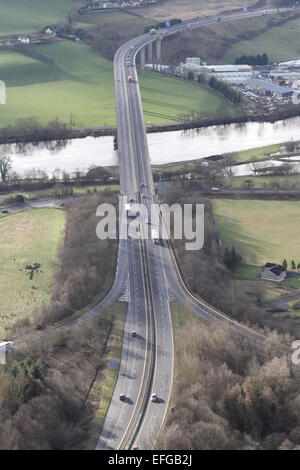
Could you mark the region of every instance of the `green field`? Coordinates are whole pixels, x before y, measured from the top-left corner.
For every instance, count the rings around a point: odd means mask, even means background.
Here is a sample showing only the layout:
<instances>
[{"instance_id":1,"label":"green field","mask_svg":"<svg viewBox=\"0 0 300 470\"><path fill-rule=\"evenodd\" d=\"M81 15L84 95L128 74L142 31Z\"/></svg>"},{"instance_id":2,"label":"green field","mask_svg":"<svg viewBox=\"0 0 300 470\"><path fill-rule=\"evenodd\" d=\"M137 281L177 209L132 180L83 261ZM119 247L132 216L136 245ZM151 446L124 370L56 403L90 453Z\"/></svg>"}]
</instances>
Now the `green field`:
<instances>
[{"instance_id":1,"label":"green field","mask_svg":"<svg viewBox=\"0 0 300 470\"><path fill-rule=\"evenodd\" d=\"M1 10L0 19L0 35L19 33L28 33L36 31L45 26L62 21L67 17L68 12L75 8L80 6L86 2L82 0L13 0L0 0L0 6Z\"/></svg>"},{"instance_id":2,"label":"green field","mask_svg":"<svg viewBox=\"0 0 300 470\"><path fill-rule=\"evenodd\" d=\"M197 112L204 116L215 116L222 113L227 103L221 98L193 83L185 82L159 74L149 72L140 77L141 92L145 118L145 122L158 123L162 123L182 118L185 115Z\"/></svg>"},{"instance_id":3,"label":"green field","mask_svg":"<svg viewBox=\"0 0 300 470\"><path fill-rule=\"evenodd\" d=\"M273 154L279 151L282 144L276 144L272 145L250 149L240 151L227 154L223 155L233 160L237 163L245 163L264 160L269 157Z\"/></svg>"},{"instance_id":4,"label":"green field","mask_svg":"<svg viewBox=\"0 0 300 470\"><path fill-rule=\"evenodd\" d=\"M0 52L0 75L5 77L7 85L7 105L0 107L0 125L3 126L20 118L35 116L44 123L57 117L63 121L68 123L70 119L70 112L74 114L76 127L95 126L115 123L115 111L112 63L100 57L87 45L66 41L62 41L54 44L35 47L39 52L54 60L54 65L52 66L14 52Z\"/></svg>"},{"instance_id":5,"label":"green field","mask_svg":"<svg viewBox=\"0 0 300 470\"><path fill-rule=\"evenodd\" d=\"M300 52L300 18L297 19L289 21L281 26L275 27L264 33L260 34L249 40L237 42L231 47L222 60L224 64L234 63L235 58L245 54L250 55L255 55L267 52L270 62L285 61L299 58Z\"/></svg>"},{"instance_id":6,"label":"green field","mask_svg":"<svg viewBox=\"0 0 300 470\"><path fill-rule=\"evenodd\" d=\"M77 27L86 29L95 26L101 26L105 33L113 30L117 31L119 35L133 36L138 35L143 33L145 26L151 24L151 20L147 20L144 18L130 14L130 13L118 11L113 12L105 11L92 14L86 14L79 18L76 23Z\"/></svg>"},{"instance_id":7,"label":"green field","mask_svg":"<svg viewBox=\"0 0 300 470\"><path fill-rule=\"evenodd\" d=\"M7 216L0 219L0 237L1 241L0 262L1 269L0 278L0 338L4 338L9 332L10 328L16 321L30 316L34 309L49 301L51 288L54 278L54 274L59 266L58 250L62 243L63 239L65 223L65 215L63 211L51 209L39 209ZM39 262L41 266L39 272L35 272L31 281L29 277L29 271L25 269L25 265L32 265Z\"/></svg>"},{"instance_id":8,"label":"green field","mask_svg":"<svg viewBox=\"0 0 300 470\"><path fill-rule=\"evenodd\" d=\"M295 175L281 176L249 176L235 177L231 178L230 182L232 188L242 188L250 181L253 186L252 187L257 189L262 188L274 188L279 187L291 189L300 189L300 174L293 174Z\"/></svg>"},{"instance_id":9,"label":"green field","mask_svg":"<svg viewBox=\"0 0 300 470\"><path fill-rule=\"evenodd\" d=\"M0 51L0 77L6 81L7 87L7 105L0 108L0 126L4 126L20 118L35 116L44 123L57 117L64 122L69 123L71 112L74 116L76 127L93 127L116 124L114 87L112 62L101 57L86 44L67 41L62 41L48 45L37 46L35 50L54 61L54 65L49 65L18 53L9 51ZM141 88L146 114L146 120L156 123L171 122L184 114L195 111L208 116L218 114L225 105L222 99L194 84L184 82L149 72L140 78Z\"/></svg>"},{"instance_id":10,"label":"green field","mask_svg":"<svg viewBox=\"0 0 300 470\"><path fill-rule=\"evenodd\" d=\"M267 262L272 262L281 263L285 257L289 263L293 259L298 263L300 259L300 202L296 201L272 201L250 200L228 200L214 199L213 206L218 231L219 231L223 247L230 246L234 243L237 249L243 257L246 264L253 266L261 266Z\"/></svg>"}]
</instances>

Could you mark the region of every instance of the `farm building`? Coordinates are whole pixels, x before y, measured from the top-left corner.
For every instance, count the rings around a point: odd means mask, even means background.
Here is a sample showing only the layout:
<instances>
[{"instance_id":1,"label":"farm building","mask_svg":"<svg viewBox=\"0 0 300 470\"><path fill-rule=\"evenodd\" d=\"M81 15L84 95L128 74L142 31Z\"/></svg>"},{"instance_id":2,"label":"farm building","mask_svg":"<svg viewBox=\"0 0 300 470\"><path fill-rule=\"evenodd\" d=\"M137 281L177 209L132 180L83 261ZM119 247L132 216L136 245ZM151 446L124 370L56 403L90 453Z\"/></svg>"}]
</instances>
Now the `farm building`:
<instances>
[{"instance_id":1,"label":"farm building","mask_svg":"<svg viewBox=\"0 0 300 470\"><path fill-rule=\"evenodd\" d=\"M286 278L287 274L286 270L280 265L273 263L266 263L261 273L261 279L279 282L283 281Z\"/></svg>"}]
</instances>

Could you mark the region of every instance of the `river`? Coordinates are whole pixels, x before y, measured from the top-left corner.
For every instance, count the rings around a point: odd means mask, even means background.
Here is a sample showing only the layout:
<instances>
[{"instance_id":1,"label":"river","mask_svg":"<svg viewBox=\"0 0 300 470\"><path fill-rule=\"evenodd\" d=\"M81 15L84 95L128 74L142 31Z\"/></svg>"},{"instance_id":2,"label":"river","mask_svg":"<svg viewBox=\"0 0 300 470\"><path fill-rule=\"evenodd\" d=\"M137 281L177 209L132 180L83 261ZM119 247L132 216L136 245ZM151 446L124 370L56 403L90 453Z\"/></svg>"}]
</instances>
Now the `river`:
<instances>
[{"instance_id":1,"label":"river","mask_svg":"<svg viewBox=\"0 0 300 470\"><path fill-rule=\"evenodd\" d=\"M273 123L257 123L235 124L224 126L214 126L197 130L181 131L148 134L149 147L152 164L158 164L199 159L212 155L220 154L253 148L293 140L300 140L300 116L286 120ZM23 177L34 168L44 171L51 175L58 170L72 173L76 170L86 170L92 165L106 166L118 164L117 152L113 150L113 136L95 138L91 137L69 141L64 146L58 147L54 144L44 144L21 146L20 148L14 144L0 147L11 155L13 164L13 170Z\"/></svg>"}]
</instances>

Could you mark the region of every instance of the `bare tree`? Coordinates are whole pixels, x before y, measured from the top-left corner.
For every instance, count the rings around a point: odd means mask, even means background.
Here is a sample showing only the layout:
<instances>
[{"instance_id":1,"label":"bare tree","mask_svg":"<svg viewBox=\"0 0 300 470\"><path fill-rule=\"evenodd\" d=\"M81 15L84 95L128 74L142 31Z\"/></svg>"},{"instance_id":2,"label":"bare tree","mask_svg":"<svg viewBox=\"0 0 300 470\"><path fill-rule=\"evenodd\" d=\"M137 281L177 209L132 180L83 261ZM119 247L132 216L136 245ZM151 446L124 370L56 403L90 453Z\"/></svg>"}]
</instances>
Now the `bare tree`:
<instances>
[{"instance_id":1,"label":"bare tree","mask_svg":"<svg viewBox=\"0 0 300 470\"><path fill-rule=\"evenodd\" d=\"M11 157L3 153L0 153L0 173L2 181L2 182L6 182L7 179L10 171L12 167Z\"/></svg>"}]
</instances>

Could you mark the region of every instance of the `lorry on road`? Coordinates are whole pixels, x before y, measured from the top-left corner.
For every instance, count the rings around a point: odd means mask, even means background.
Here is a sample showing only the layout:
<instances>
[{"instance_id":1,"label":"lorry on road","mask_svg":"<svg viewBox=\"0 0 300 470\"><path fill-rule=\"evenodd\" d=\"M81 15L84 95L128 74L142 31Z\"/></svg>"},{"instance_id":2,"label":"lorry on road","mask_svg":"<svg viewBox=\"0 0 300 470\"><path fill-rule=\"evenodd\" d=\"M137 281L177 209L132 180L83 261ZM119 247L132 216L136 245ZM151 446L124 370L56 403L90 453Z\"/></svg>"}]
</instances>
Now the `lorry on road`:
<instances>
[{"instance_id":1,"label":"lorry on road","mask_svg":"<svg viewBox=\"0 0 300 470\"><path fill-rule=\"evenodd\" d=\"M157 229L152 229L151 231L151 235L152 241L154 244L159 244L159 235Z\"/></svg>"}]
</instances>

